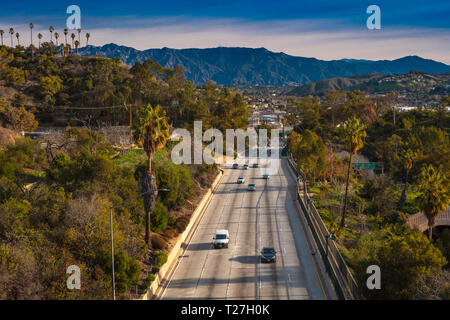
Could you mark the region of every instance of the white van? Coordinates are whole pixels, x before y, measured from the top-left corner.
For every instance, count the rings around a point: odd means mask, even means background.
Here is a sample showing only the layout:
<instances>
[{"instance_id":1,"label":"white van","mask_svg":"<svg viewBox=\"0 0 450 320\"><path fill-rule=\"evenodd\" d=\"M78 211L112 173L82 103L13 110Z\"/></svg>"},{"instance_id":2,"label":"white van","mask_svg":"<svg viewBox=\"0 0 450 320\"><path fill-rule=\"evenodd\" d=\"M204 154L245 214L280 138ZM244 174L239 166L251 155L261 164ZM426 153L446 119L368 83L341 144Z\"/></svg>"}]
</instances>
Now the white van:
<instances>
[{"instance_id":1,"label":"white van","mask_svg":"<svg viewBox=\"0 0 450 320\"><path fill-rule=\"evenodd\" d=\"M213 242L214 248L219 248L223 247L228 248L229 238L229 234L228 230L222 229L218 230L216 230L216 233L214 239L213 237Z\"/></svg>"}]
</instances>

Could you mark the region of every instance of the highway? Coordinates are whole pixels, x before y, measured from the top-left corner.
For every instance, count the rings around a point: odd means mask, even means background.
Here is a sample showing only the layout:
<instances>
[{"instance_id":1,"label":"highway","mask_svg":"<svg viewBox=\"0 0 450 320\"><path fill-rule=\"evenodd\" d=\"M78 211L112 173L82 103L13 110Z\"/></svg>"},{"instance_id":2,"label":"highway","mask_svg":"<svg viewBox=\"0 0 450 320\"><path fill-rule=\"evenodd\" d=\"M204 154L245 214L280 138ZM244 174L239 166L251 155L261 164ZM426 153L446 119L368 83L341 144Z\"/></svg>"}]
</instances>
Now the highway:
<instances>
[{"instance_id":1,"label":"highway","mask_svg":"<svg viewBox=\"0 0 450 320\"><path fill-rule=\"evenodd\" d=\"M282 159L278 174L272 176L267 180L263 179L259 168L233 169L229 166L223 167L225 174L214 194L189 244L174 269L160 295L160 299L267 299L271 300L282 299L327 299L316 265L313 260L305 238L305 229L301 225L296 211L295 196L296 181L291 173L286 160ZM228 229L230 234L229 248L213 249L212 242L216 229ZM277 252L277 263L260 263L260 251L265 246L273 246ZM248 183L256 183L256 191L247 191ZM243 176L246 181L242 184L236 184L238 176Z\"/></svg>"}]
</instances>

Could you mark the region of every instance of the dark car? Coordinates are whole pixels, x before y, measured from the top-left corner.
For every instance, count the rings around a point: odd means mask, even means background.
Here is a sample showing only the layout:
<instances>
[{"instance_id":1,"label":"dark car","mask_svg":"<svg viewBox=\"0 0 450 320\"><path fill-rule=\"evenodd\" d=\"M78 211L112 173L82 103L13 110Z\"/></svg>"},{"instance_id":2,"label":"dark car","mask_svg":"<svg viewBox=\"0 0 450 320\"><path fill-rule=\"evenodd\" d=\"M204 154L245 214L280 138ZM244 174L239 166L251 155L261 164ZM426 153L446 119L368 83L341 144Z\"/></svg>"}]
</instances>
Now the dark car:
<instances>
[{"instance_id":1,"label":"dark car","mask_svg":"<svg viewBox=\"0 0 450 320\"><path fill-rule=\"evenodd\" d=\"M238 169L239 165L236 163L232 165L233 170L234 169Z\"/></svg>"},{"instance_id":2,"label":"dark car","mask_svg":"<svg viewBox=\"0 0 450 320\"><path fill-rule=\"evenodd\" d=\"M253 168L258 168L258 163L254 163L253 166Z\"/></svg>"},{"instance_id":3,"label":"dark car","mask_svg":"<svg viewBox=\"0 0 450 320\"><path fill-rule=\"evenodd\" d=\"M264 247L261 252L261 262L268 262L268 263L272 262L276 262L276 252L274 248L272 247Z\"/></svg>"}]
</instances>

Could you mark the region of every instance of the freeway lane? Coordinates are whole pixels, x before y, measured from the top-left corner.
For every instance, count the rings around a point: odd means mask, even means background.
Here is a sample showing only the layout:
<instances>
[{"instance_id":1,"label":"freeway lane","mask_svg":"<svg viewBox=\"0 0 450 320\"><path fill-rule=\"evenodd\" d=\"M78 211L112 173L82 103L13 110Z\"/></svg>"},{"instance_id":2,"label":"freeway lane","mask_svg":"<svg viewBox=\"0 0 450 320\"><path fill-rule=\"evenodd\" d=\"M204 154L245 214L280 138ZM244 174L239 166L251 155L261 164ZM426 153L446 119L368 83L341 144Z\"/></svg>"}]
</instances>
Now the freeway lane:
<instances>
[{"instance_id":1,"label":"freeway lane","mask_svg":"<svg viewBox=\"0 0 450 320\"><path fill-rule=\"evenodd\" d=\"M296 214L296 207L288 190L295 191L296 181L289 171L286 160L282 159L278 175L271 176L269 180L262 179L260 169L250 168L248 170L225 168L225 175L215 192L188 246L161 295L161 299L326 299L306 242L305 237ZM212 248L212 240L216 229L228 229L230 234L229 248L217 249ZM277 252L277 262L270 264L260 264L259 253L263 246L273 246ZM246 180L244 184L235 184L238 176L244 176ZM246 191L249 183L256 183L256 191Z\"/></svg>"}]
</instances>

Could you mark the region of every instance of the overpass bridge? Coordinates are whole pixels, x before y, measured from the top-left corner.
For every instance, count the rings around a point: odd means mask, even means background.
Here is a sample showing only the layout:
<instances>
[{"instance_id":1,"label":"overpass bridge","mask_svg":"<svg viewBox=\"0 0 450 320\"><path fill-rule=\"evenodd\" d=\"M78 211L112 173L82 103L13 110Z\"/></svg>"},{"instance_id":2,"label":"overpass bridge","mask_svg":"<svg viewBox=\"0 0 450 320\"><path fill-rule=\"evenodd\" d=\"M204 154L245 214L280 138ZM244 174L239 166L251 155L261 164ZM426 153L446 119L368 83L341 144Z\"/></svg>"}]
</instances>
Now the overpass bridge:
<instances>
[{"instance_id":1,"label":"overpass bridge","mask_svg":"<svg viewBox=\"0 0 450 320\"><path fill-rule=\"evenodd\" d=\"M410 216L408 219L408 225L412 228L418 229L421 233L428 229L428 221L425 215L421 212L415 214ZM450 226L450 206L447 206L446 210L440 213L437 217L435 222L435 226Z\"/></svg>"}]
</instances>

